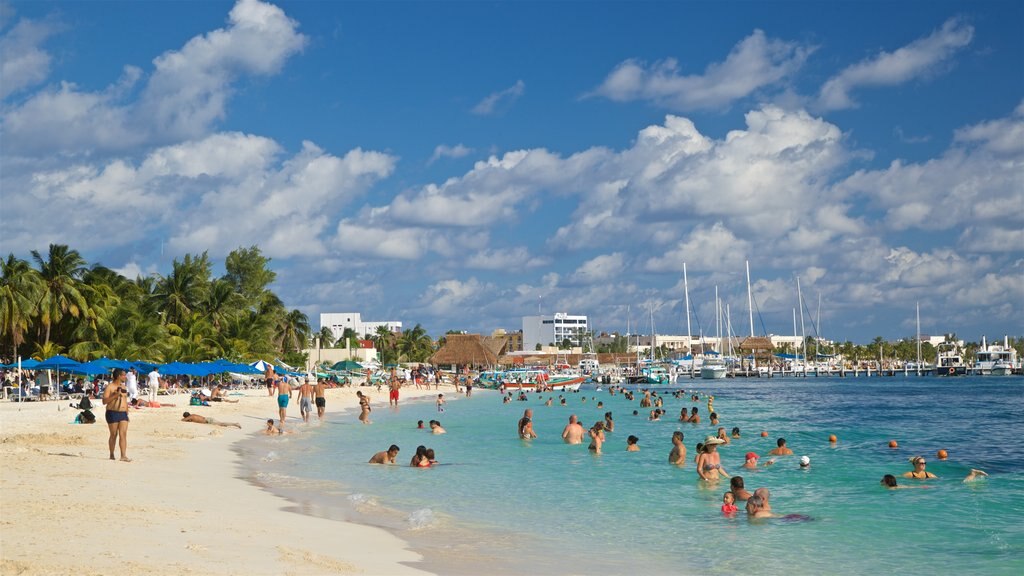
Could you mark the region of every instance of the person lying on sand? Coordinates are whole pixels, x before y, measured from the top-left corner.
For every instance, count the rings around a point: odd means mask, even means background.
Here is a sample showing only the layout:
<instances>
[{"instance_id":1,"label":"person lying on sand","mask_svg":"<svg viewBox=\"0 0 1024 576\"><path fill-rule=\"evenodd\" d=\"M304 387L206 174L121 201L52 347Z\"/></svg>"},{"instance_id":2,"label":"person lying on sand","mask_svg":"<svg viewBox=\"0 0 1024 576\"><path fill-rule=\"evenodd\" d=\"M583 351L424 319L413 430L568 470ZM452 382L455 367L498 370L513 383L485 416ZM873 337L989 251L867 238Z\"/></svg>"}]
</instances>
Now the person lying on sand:
<instances>
[{"instance_id":1,"label":"person lying on sand","mask_svg":"<svg viewBox=\"0 0 1024 576\"><path fill-rule=\"evenodd\" d=\"M214 419L190 413L184 411L182 421L226 427L235 427L241 429L240 423L231 423L221 422Z\"/></svg>"}]
</instances>

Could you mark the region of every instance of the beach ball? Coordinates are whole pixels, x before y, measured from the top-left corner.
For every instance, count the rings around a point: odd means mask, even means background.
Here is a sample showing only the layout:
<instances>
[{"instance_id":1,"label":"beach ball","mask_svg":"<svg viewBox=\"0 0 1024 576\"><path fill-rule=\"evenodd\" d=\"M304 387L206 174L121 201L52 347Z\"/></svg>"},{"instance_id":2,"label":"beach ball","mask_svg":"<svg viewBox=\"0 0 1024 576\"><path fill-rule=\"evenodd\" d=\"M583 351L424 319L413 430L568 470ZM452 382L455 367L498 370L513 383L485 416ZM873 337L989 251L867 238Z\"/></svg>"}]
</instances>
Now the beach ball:
<instances>
[{"instance_id":1,"label":"beach ball","mask_svg":"<svg viewBox=\"0 0 1024 576\"><path fill-rule=\"evenodd\" d=\"M898 444L896 440L891 440L888 445L891 448L898 448Z\"/></svg>"},{"instance_id":2,"label":"beach ball","mask_svg":"<svg viewBox=\"0 0 1024 576\"><path fill-rule=\"evenodd\" d=\"M837 442L837 438L836 435L833 434L829 436L829 442L831 443L835 443Z\"/></svg>"},{"instance_id":3,"label":"beach ball","mask_svg":"<svg viewBox=\"0 0 1024 576\"><path fill-rule=\"evenodd\" d=\"M947 450L943 449L941 449L937 451L937 458L940 460L945 460L948 458L948 454Z\"/></svg>"},{"instance_id":4,"label":"beach ball","mask_svg":"<svg viewBox=\"0 0 1024 576\"><path fill-rule=\"evenodd\" d=\"M769 435L767 431L762 431L761 434L762 437L768 437L768 435Z\"/></svg>"}]
</instances>

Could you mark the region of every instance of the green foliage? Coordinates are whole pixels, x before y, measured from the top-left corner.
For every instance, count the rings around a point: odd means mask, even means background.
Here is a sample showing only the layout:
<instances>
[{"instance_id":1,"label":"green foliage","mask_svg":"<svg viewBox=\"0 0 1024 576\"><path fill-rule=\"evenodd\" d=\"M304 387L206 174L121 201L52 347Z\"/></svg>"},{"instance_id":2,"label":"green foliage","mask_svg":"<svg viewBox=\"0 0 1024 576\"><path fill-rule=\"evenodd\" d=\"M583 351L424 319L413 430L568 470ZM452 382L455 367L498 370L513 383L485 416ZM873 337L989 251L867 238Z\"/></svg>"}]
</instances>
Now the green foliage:
<instances>
[{"instance_id":1,"label":"green foliage","mask_svg":"<svg viewBox=\"0 0 1024 576\"><path fill-rule=\"evenodd\" d=\"M299 310L288 310L277 296L266 287L276 278L256 246L230 253L223 278L212 277L212 264L207 253L174 259L170 273L129 279L97 263L90 268L78 252L64 245L51 245L45 255L33 250L31 262L10 255L0 263L0 358L11 359L17 355L44 358L61 352L83 361L105 356L113 358L144 359L156 362L198 361L221 357L239 361L278 356L296 365L306 365L301 351L311 339L309 319Z\"/></svg>"}]
</instances>

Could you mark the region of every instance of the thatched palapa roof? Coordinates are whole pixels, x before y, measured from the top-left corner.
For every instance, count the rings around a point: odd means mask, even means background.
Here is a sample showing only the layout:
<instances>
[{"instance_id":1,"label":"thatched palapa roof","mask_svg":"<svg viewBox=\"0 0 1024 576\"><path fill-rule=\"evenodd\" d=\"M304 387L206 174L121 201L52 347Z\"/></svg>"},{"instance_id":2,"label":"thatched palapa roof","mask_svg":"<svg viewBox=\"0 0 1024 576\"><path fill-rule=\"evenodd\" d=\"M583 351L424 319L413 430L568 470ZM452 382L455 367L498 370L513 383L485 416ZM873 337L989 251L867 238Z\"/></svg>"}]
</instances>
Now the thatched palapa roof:
<instances>
[{"instance_id":1,"label":"thatched palapa roof","mask_svg":"<svg viewBox=\"0 0 1024 576\"><path fill-rule=\"evenodd\" d=\"M760 350L765 350L769 351L774 349L771 339L766 337L755 337L751 336L744 339L738 346L740 350L749 350L753 351Z\"/></svg>"},{"instance_id":2,"label":"thatched palapa roof","mask_svg":"<svg viewBox=\"0 0 1024 576\"><path fill-rule=\"evenodd\" d=\"M492 365L497 363L498 354L491 349L492 343L488 344L480 334L448 334L445 345L430 358L430 362L434 365L450 365L454 364L473 365Z\"/></svg>"}]
</instances>

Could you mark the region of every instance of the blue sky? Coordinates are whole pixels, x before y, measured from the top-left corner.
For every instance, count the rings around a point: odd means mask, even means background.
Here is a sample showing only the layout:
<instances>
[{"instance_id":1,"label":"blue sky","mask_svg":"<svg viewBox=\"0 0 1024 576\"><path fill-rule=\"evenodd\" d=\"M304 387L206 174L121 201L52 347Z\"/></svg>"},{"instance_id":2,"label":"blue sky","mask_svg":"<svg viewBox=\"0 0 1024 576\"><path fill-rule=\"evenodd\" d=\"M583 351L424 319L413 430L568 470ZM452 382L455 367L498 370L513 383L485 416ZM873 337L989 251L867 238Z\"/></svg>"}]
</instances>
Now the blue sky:
<instances>
[{"instance_id":1,"label":"blue sky","mask_svg":"<svg viewBox=\"0 0 1024 576\"><path fill-rule=\"evenodd\" d=\"M822 336L858 342L914 335L914 306L920 302L922 333L954 333L968 340L1024 334L1024 8L1020 2L256 2L227 2L9 2L0 4L0 249L27 259L30 250L61 242L126 275L166 273L173 258L206 250L216 262L238 246L259 245L279 275L274 287L289 307L302 309L317 325L319 312L361 311L365 319L422 323L429 331L518 329L521 317L541 311L587 314L598 331L625 330L628 319L647 333L651 309L658 333L684 332L682 268L686 262L691 303L706 332L713 331L713 294L717 285L737 327L748 326L744 264L749 259L757 304L756 333L791 334L798 275L811 315L820 310Z\"/></svg>"}]
</instances>

